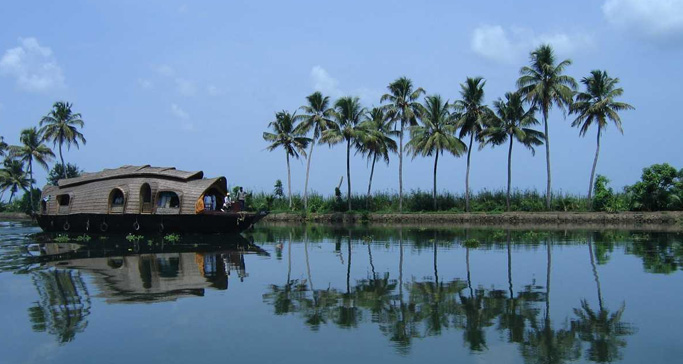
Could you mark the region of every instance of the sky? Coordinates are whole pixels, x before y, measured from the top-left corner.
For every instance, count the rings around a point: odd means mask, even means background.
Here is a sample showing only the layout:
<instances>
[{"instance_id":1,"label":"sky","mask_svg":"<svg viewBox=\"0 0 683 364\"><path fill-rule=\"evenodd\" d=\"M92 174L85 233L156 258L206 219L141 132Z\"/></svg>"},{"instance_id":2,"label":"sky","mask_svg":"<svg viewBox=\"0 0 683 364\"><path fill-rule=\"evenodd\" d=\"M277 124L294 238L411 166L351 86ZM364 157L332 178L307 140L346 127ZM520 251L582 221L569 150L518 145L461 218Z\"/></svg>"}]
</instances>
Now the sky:
<instances>
[{"instance_id":1,"label":"sky","mask_svg":"<svg viewBox=\"0 0 683 364\"><path fill-rule=\"evenodd\" d=\"M485 77L485 102L489 104L513 89L521 67L527 64L529 52L542 43L552 44L559 59L573 60L566 73L579 80L598 68L619 79L624 92L622 99L636 108L622 113L623 135L611 124L603 134L597 172L607 176L616 190L639 179L644 167L665 162L683 168L683 120L675 106L680 101L679 86L683 80L683 0L577 0L570 2L520 0L512 1L268 1L77 1L64 2L24 0L4 3L0 18L0 133L8 144L17 144L21 129L36 126L55 101L69 101L82 116L87 144L64 152L65 160L90 172L126 165L172 166L184 170L203 170L208 177L226 175L229 186L241 185L253 191L271 191L276 178L286 182L287 173L284 150L268 152L262 134L278 110L296 111L316 89L331 97L358 96L366 107L377 106L389 83L401 76L409 77L415 85L451 101L460 98L460 85L468 77ZM549 119L553 191L586 194L596 143L596 128L583 137L570 124L575 117L553 108ZM310 189L330 195L346 171L345 147L316 145L311 162ZM507 147L473 150L470 183L473 191L505 189ZM524 148L513 149L513 188L545 190L546 179L545 154L542 146L534 156ZM464 192L466 159L447 156L439 159L438 190L457 193ZM404 190L432 189L433 158L404 158ZM393 154L390 165L377 164L372 189L383 191L398 191L398 158ZM366 192L370 167L360 155L351 156L352 191ZM292 190L303 192L306 162L292 161ZM38 185L44 185L47 172L35 167Z\"/></svg>"}]
</instances>

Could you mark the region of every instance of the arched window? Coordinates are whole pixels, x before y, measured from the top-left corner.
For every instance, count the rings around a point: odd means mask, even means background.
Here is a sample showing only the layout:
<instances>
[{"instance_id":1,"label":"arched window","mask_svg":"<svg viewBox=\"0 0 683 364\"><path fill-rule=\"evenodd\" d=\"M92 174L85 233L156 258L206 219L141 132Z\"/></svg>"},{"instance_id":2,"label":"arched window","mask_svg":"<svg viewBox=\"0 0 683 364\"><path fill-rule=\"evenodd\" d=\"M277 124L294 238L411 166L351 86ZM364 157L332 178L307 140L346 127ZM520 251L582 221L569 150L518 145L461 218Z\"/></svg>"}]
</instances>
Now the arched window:
<instances>
[{"instance_id":1,"label":"arched window","mask_svg":"<svg viewBox=\"0 0 683 364\"><path fill-rule=\"evenodd\" d=\"M71 196L68 194L60 194L62 195L57 195L56 198L58 205L58 212L61 214L65 214L69 213L71 202Z\"/></svg>"},{"instance_id":2,"label":"arched window","mask_svg":"<svg viewBox=\"0 0 683 364\"><path fill-rule=\"evenodd\" d=\"M141 213L152 213L152 194L150 185L147 183L145 183L141 186L140 193Z\"/></svg>"},{"instance_id":3,"label":"arched window","mask_svg":"<svg viewBox=\"0 0 683 364\"><path fill-rule=\"evenodd\" d=\"M124 209L125 201L125 197L123 192L120 188L115 188L110 192L109 201L109 213L123 213Z\"/></svg>"},{"instance_id":4,"label":"arched window","mask_svg":"<svg viewBox=\"0 0 683 364\"><path fill-rule=\"evenodd\" d=\"M160 191L157 196L157 207L156 212L160 214L175 214L179 213L180 209L180 199L177 193L172 191Z\"/></svg>"}]
</instances>

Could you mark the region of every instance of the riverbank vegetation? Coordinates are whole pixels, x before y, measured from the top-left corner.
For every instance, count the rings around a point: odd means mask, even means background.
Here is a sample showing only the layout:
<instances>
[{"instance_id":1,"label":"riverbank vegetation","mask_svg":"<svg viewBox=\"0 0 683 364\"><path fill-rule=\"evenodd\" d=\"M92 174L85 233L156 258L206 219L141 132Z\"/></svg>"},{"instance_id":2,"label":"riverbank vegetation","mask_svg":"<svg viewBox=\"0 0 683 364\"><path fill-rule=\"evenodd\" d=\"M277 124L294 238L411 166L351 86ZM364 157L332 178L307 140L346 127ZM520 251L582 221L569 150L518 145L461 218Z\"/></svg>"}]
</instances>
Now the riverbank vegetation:
<instances>
[{"instance_id":1,"label":"riverbank vegetation","mask_svg":"<svg viewBox=\"0 0 683 364\"><path fill-rule=\"evenodd\" d=\"M552 211L565 212L603 211L608 212L631 211L666 211L683 210L683 169L678 170L669 164L664 163L651 166L643 169L641 180L616 192L609 185L609 179L601 174L596 177L590 208L586 196L564 193L553 193L551 209L547 209L545 203L545 195L535 190L512 190L509 195L506 190L483 190L470 196L470 212L502 212L507 211L530 212ZM298 194L292 195L292 209L282 192L282 183L277 180L273 193L260 192L248 195L247 207L256 210L262 209L274 212L331 213L340 212L397 213L401 212L400 195L394 192L376 192L368 196L352 195L350 209L347 201L338 189L334 195L324 195L313 192L308 197L308 208L304 209L303 197ZM448 192L438 193L434 199L434 193L426 190L412 190L403 197L403 212L437 212L458 213L467 211L467 198L463 192L459 194Z\"/></svg>"}]
</instances>

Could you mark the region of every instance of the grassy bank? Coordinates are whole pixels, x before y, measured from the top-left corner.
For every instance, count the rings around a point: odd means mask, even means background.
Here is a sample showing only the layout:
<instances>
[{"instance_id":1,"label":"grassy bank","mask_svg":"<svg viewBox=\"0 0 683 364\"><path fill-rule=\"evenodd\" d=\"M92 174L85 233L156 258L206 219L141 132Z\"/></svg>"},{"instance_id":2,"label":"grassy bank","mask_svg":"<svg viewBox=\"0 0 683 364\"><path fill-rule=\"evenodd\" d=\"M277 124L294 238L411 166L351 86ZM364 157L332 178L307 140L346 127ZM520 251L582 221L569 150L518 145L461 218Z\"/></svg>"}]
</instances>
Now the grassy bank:
<instances>
[{"instance_id":1,"label":"grassy bank","mask_svg":"<svg viewBox=\"0 0 683 364\"><path fill-rule=\"evenodd\" d=\"M600 228L626 226L667 226L683 229L683 212L677 211L675 212L626 212L616 213L594 212L521 212L499 213L437 213L433 212L397 214L387 213L316 213L307 215L292 213L272 213L265 218L263 222L284 223L300 222L343 223L389 223L412 224L451 224L481 226L500 226L504 225L517 226L523 225L534 226L544 226L577 225Z\"/></svg>"},{"instance_id":2,"label":"grassy bank","mask_svg":"<svg viewBox=\"0 0 683 364\"><path fill-rule=\"evenodd\" d=\"M437 201L435 210L432 193L420 190L414 190L405 194L403 200L403 212L411 213L424 212L437 212L460 213L465 212L465 194L443 193L437 195ZM399 197L397 193L379 192L371 195L369 199L364 195L352 195L352 211L358 212L383 213L399 213ZM247 205L255 210L263 209L275 212L303 212L303 197L297 194L293 196L293 207L289 209L289 202L286 197L261 192L248 196ZM504 212L506 208L506 194L503 190L495 191L484 190L471 196L470 202L471 212ZM310 193L308 200L308 209L305 213L323 213L348 212L346 196L326 196L316 193ZM518 190L511 194L511 211L536 212L545 211L545 196L533 190L522 191ZM587 201L584 197L572 194L556 193L553 197L552 211L575 212L587 211Z\"/></svg>"}]
</instances>

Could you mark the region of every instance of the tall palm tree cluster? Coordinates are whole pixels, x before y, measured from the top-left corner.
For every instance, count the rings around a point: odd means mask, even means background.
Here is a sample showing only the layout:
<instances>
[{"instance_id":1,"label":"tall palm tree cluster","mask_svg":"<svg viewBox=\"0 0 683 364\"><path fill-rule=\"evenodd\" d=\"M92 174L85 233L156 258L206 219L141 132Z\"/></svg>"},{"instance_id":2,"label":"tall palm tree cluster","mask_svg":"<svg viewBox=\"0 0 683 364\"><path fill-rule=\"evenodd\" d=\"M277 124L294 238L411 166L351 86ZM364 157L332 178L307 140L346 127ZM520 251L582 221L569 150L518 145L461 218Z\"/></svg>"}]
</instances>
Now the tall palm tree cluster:
<instances>
[{"instance_id":1,"label":"tall palm tree cluster","mask_svg":"<svg viewBox=\"0 0 683 364\"><path fill-rule=\"evenodd\" d=\"M530 63L520 69L520 76L516 84L517 89L494 101L491 108L485 104L484 92L485 80L480 77L468 77L460 86L459 98L452 102L445 100L438 94L428 95L423 88L414 86L410 79L402 77L390 83L380 101L381 106L370 109L364 108L357 97L349 96L340 98L334 102L320 92L315 92L306 98L306 104L300 107L301 114L280 111L269 125L273 132L264 132L263 137L269 144L268 151L283 147L287 158L290 209L292 205L289 159L301 156L307 159L304 193L304 210L308 208L308 182L314 145L322 143L331 145L345 143L347 159L347 204L351 211L351 183L350 166L352 149L366 157L372 162L366 205L368 209L375 163L379 158L388 164L390 153L398 153L398 169L399 211L403 212L403 155L434 157L433 186L433 206L437 209L436 180L439 157L446 153L458 157L467 154L467 165L465 175L465 211L470 212L470 191L469 180L472 152L476 144L480 148L508 144L507 183L507 209L510 210L512 148L515 141L528 149L535 155L535 147L545 144L547 176L546 209L551 209L551 172L548 118L551 109L555 107L576 117L571 126L580 128L579 134L583 137L593 123L597 125L597 147L591 172L588 193L588 205L591 206L591 195L600 147L600 136L611 120L623 134L619 112L633 108L630 104L614 101L623 94L623 89L618 87L619 79L610 77L606 71L595 70L581 80L586 90L579 93L576 80L564 72L572 62L568 59L557 62L551 45L541 45L530 53ZM538 112L542 118L544 131L533 129L539 123ZM410 139L404 144L406 130ZM304 151L310 146L308 154Z\"/></svg>"},{"instance_id":2,"label":"tall palm tree cluster","mask_svg":"<svg viewBox=\"0 0 683 364\"><path fill-rule=\"evenodd\" d=\"M33 193L35 180L33 175L35 163L48 171L48 163L53 161L56 156L50 147L45 144L52 141L54 147L59 145L59 155L64 178L67 178L65 165L62 152L63 146L70 148L73 143L78 149L79 143L86 144L85 138L78 128L83 128L84 124L80 114L72 112L72 104L65 102L55 102L50 112L40 120L39 127L32 127L22 130L19 139L21 145L9 145L5 143L4 138L0 136L0 156L4 157L3 166L0 170L0 197L9 190L10 194L8 203L12 202L14 196L20 189L28 194L32 213L34 213Z\"/></svg>"}]
</instances>

